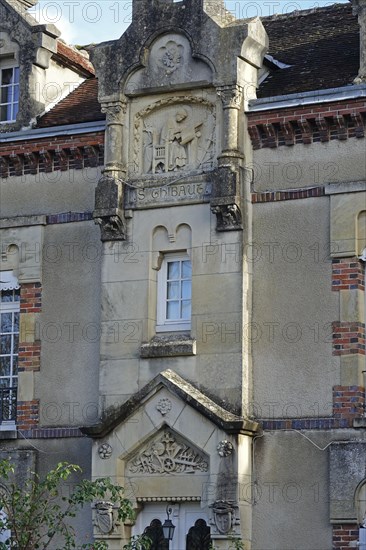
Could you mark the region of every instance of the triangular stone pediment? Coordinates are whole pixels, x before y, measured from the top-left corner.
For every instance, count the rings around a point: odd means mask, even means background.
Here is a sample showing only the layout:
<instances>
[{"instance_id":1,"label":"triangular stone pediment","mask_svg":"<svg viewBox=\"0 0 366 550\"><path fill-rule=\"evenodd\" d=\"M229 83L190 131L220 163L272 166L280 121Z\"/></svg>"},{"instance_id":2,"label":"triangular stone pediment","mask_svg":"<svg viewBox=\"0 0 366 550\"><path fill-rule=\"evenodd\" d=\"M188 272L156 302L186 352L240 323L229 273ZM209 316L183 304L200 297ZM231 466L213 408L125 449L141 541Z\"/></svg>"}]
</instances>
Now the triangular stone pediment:
<instances>
[{"instance_id":1,"label":"triangular stone pediment","mask_svg":"<svg viewBox=\"0 0 366 550\"><path fill-rule=\"evenodd\" d=\"M143 444L126 462L126 475L164 475L204 473L208 471L209 467L208 458L202 452L195 448L186 440L167 427L164 427L148 441Z\"/></svg>"},{"instance_id":2,"label":"triangular stone pediment","mask_svg":"<svg viewBox=\"0 0 366 550\"><path fill-rule=\"evenodd\" d=\"M229 434L243 434L253 436L259 431L260 425L256 422L236 415L228 411L219 405L193 385L169 369L162 372L137 393L133 395L121 406L108 409L103 416L102 421L96 425L81 428L82 433L94 438L102 438L106 436L117 427L129 421L140 409L144 409L147 402L165 387L175 400L176 399L191 407L212 423ZM158 402L156 408L163 419L166 413L166 407L170 406L166 397Z\"/></svg>"}]
</instances>

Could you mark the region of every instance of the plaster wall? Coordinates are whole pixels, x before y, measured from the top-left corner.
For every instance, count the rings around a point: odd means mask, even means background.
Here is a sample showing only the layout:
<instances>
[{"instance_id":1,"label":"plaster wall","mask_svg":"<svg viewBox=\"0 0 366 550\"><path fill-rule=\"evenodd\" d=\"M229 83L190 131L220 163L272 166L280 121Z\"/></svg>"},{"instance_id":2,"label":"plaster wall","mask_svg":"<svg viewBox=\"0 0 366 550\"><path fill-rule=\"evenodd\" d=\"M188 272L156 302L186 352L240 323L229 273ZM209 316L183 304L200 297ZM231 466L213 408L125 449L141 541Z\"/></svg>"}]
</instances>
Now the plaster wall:
<instances>
[{"instance_id":1,"label":"plaster wall","mask_svg":"<svg viewBox=\"0 0 366 550\"><path fill-rule=\"evenodd\" d=\"M240 255L242 232L216 233L216 219L211 213L208 203L175 207L135 211L130 224L130 238L128 244L105 244L102 271L102 324L101 365L101 391L107 404L124 401L130 395L140 389L161 371L170 368L219 400L226 402L226 407L239 409L241 404L242 363L241 322L243 305L242 298L242 263ZM197 356L174 356L146 359L140 358L140 345L155 335L156 313L156 288L157 272L152 267L155 261L150 252L153 229L157 226L165 226L173 231L181 223L188 224L192 230L192 248L187 251L191 254L193 268L192 287L192 322L191 335L197 342ZM173 251L175 244L167 241L166 250ZM120 331L115 339L115 330Z\"/></svg>"},{"instance_id":2,"label":"plaster wall","mask_svg":"<svg viewBox=\"0 0 366 550\"><path fill-rule=\"evenodd\" d=\"M252 550L294 550L324 549L332 547L332 528L329 522L328 463L328 450L322 450L336 435L330 432L306 432L311 441L306 440L299 432L265 432L263 437L255 441L253 493L253 541Z\"/></svg>"},{"instance_id":3,"label":"plaster wall","mask_svg":"<svg viewBox=\"0 0 366 550\"><path fill-rule=\"evenodd\" d=\"M329 255L329 197L313 199L260 204L254 207L254 250L257 255L253 265L253 326L251 339L253 348L254 406L256 416L264 418L276 417L328 416L332 409L332 386L340 384L339 359L332 355L332 322L339 319L339 307L338 294L331 291L331 259Z\"/></svg>"},{"instance_id":4,"label":"plaster wall","mask_svg":"<svg viewBox=\"0 0 366 550\"><path fill-rule=\"evenodd\" d=\"M44 233L43 254L43 277L42 312L36 331L42 344L41 371L36 375L35 396L40 399L40 425L77 426L91 424L98 419L97 403L98 388L96 382L98 378L100 331L100 270L101 244L99 238L99 229L91 222L47 226Z\"/></svg>"},{"instance_id":5,"label":"plaster wall","mask_svg":"<svg viewBox=\"0 0 366 550\"><path fill-rule=\"evenodd\" d=\"M15 176L0 180L0 218L42 214L54 214L71 211L82 212L92 212L94 205L94 189L100 176L100 168L85 168L81 170L70 170L66 172L57 171L49 173L40 173L35 175Z\"/></svg>"},{"instance_id":6,"label":"plaster wall","mask_svg":"<svg viewBox=\"0 0 366 550\"><path fill-rule=\"evenodd\" d=\"M266 148L254 151L253 161L254 177L254 191L262 192L268 190L290 189L323 185L330 183L364 181L366 176L366 160L364 139L351 138L346 141L333 140L327 143L314 143L310 145L291 147L284 146L272 149Z\"/></svg>"},{"instance_id":7,"label":"plaster wall","mask_svg":"<svg viewBox=\"0 0 366 550\"><path fill-rule=\"evenodd\" d=\"M48 68L45 70L33 65L30 83L30 92L32 100L46 109L51 107L76 88L84 79L75 72L67 68L63 67L51 59Z\"/></svg>"}]
</instances>

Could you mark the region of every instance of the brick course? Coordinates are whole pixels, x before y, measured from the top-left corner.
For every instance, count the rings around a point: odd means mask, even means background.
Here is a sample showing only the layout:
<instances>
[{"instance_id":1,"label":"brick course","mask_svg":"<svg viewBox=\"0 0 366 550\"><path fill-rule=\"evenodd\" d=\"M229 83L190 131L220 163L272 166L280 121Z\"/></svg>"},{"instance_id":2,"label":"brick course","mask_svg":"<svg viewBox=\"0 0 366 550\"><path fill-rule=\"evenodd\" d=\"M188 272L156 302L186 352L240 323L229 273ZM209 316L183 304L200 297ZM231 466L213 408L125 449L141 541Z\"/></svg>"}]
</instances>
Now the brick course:
<instances>
[{"instance_id":1,"label":"brick course","mask_svg":"<svg viewBox=\"0 0 366 550\"><path fill-rule=\"evenodd\" d=\"M333 525L333 550L349 550L351 541L353 542L358 541L359 536L359 532L357 524L339 524L337 525Z\"/></svg>"},{"instance_id":2,"label":"brick course","mask_svg":"<svg viewBox=\"0 0 366 550\"><path fill-rule=\"evenodd\" d=\"M338 321L333 323L333 355L336 356L356 354L366 355L365 325L364 323L356 322L344 322Z\"/></svg>"},{"instance_id":3,"label":"brick course","mask_svg":"<svg viewBox=\"0 0 366 550\"><path fill-rule=\"evenodd\" d=\"M365 263L360 261L357 257L350 258L334 259L332 261L332 290L334 291L358 289L365 291Z\"/></svg>"}]
</instances>

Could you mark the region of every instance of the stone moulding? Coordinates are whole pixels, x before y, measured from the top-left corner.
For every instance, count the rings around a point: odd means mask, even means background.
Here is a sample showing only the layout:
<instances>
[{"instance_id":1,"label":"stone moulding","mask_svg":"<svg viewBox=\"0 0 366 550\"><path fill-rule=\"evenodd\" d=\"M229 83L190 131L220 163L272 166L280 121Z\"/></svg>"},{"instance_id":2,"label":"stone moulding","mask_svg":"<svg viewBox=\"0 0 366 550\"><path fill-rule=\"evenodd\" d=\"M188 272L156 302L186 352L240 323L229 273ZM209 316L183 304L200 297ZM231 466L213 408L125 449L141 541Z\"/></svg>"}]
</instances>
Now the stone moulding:
<instances>
[{"instance_id":1,"label":"stone moulding","mask_svg":"<svg viewBox=\"0 0 366 550\"><path fill-rule=\"evenodd\" d=\"M142 402L150 395L156 392L159 388L164 387L169 391L187 403L220 428L229 434L240 434L254 436L259 432L261 428L259 423L236 415L223 408L191 384L170 369L160 373L151 381L119 407L114 407L105 411L102 421L98 424L93 426L88 426L80 428L82 433L96 439L102 438L108 434L117 426L132 415L140 407Z\"/></svg>"}]
</instances>

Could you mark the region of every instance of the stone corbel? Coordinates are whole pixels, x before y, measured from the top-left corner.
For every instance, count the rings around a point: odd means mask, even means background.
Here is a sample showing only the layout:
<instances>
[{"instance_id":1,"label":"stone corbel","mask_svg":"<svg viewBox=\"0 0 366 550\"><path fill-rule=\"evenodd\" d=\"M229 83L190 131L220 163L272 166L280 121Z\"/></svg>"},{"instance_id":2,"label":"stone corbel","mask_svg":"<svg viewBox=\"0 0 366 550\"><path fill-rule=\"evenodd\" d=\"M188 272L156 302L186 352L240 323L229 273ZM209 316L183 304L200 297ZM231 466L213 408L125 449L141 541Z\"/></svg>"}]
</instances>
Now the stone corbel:
<instances>
[{"instance_id":1,"label":"stone corbel","mask_svg":"<svg viewBox=\"0 0 366 550\"><path fill-rule=\"evenodd\" d=\"M216 231L225 231L242 230L243 226L241 210L240 189L240 167L233 164L218 167L213 174L213 196L211 200L211 211L216 215L217 221Z\"/></svg>"},{"instance_id":2,"label":"stone corbel","mask_svg":"<svg viewBox=\"0 0 366 550\"><path fill-rule=\"evenodd\" d=\"M117 241L126 239L126 225L123 208L123 182L119 179L105 174L99 181L95 193L95 209L93 215L95 223L99 225L101 229L101 241Z\"/></svg>"}]
</instances>

